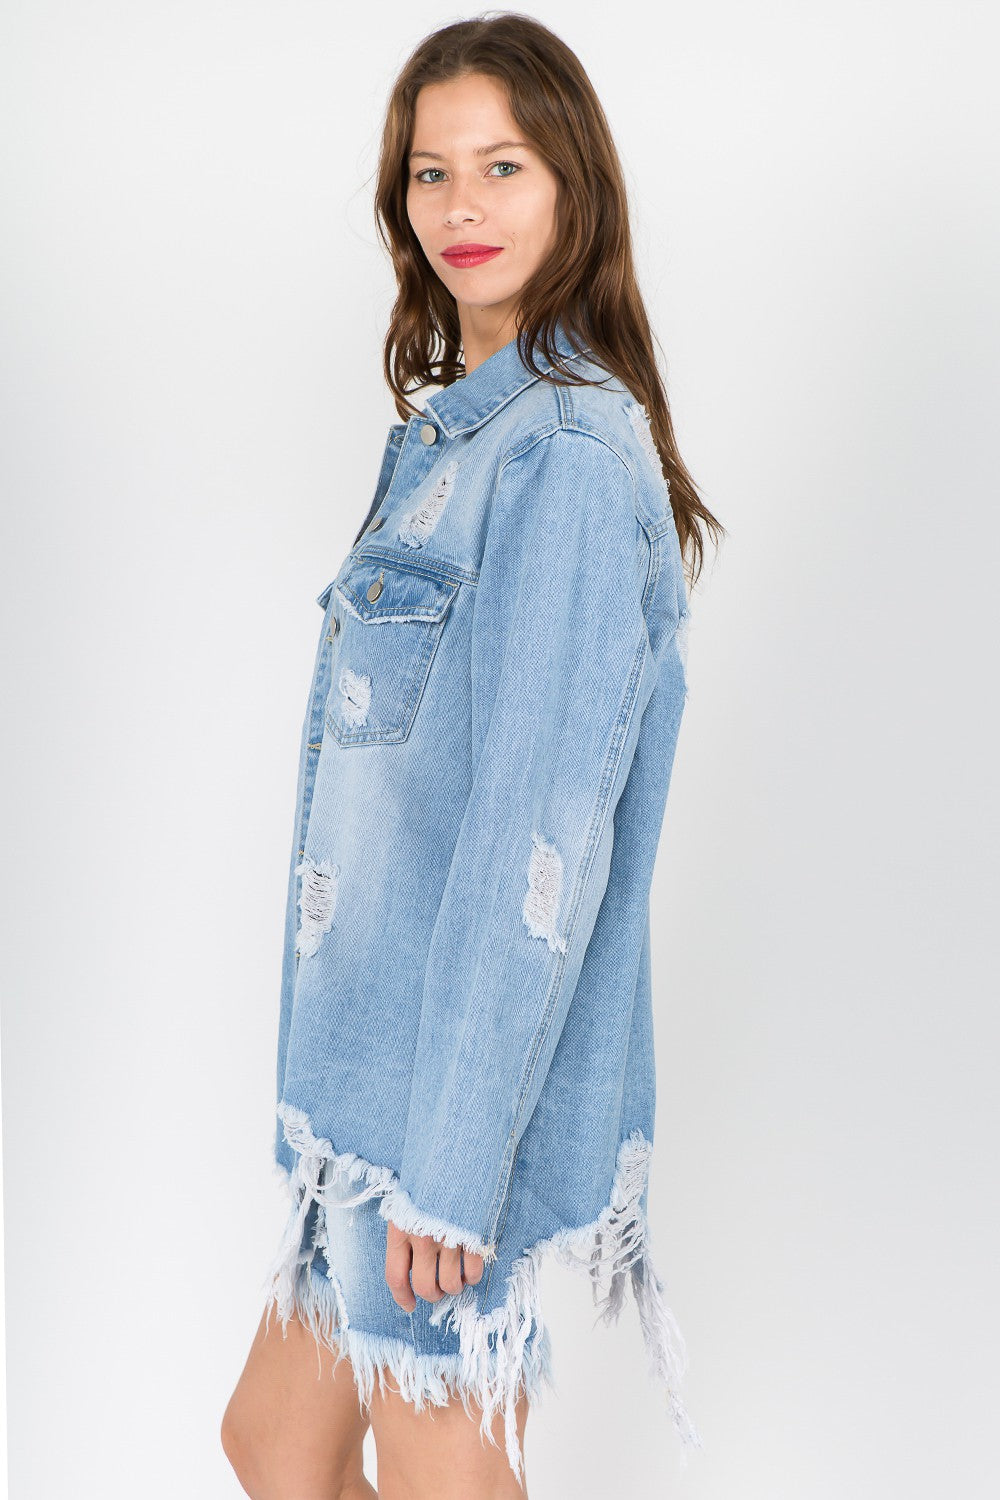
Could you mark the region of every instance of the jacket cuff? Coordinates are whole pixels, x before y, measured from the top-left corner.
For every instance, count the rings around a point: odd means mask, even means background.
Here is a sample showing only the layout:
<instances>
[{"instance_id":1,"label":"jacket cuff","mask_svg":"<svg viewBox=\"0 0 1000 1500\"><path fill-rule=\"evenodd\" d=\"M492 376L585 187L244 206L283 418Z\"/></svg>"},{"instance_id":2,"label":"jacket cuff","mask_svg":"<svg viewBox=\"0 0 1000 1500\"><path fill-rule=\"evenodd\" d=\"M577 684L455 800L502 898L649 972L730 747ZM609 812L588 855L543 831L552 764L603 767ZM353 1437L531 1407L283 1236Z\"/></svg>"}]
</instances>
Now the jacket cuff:
<instances>
[{"instance_id":1,"label":"jacket cuff","mask_svg":"<svg viewBox=\"0 0 1000 1500\"><path fill-rule=\"evenodd\" d=\"M447 1247L464 1249L480 1256L487 1262L497 1259L497 1245L483 1240L477 1233L430 1214L417 1207L406 1190L396 1184L379 1201L379 1214L405 1233L421 1236L428 1235Z\"/></svg>"}]
</instances>

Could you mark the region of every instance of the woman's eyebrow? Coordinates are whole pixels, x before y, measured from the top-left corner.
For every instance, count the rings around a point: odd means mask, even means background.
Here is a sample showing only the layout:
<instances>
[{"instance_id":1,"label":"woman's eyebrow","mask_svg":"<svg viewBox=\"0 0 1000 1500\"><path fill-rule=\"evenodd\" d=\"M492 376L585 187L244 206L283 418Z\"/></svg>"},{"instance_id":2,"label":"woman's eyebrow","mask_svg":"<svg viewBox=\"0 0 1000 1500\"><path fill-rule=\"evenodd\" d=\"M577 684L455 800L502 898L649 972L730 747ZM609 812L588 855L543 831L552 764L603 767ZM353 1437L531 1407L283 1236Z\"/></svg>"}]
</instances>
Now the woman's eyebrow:
<instances>
[{"instance_id":1,"label":"woman's eyebrow","mask_svg":"<svg viewBox=\"0 0 1000 1500\"><path fill-rule=\"evenodd\" d=\"M520 141L502 141L476 149L472 154L478 157L486 156L500 150L517 148L530 149L527 143ZM442 160L447 159L440 154L427 151L414 150L410 154L409 159L411 160L416 157L425 157L436 160Z\"/></svg>"}]
</instances>

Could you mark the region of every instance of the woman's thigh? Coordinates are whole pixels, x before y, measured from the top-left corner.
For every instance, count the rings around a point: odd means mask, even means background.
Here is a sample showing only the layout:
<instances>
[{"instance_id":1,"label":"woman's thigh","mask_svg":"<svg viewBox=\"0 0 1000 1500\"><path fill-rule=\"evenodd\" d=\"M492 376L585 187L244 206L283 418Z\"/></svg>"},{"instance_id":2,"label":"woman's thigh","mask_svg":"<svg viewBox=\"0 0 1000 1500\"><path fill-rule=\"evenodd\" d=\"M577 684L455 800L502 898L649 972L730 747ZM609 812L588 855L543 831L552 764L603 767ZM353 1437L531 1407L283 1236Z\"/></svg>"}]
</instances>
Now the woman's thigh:
<instances>
[{"instance_id":1,"label":"woman's thigh","mask_svg":"<svg viewBox=\"0 0 1000 1500\"><path fill-rule=\"evenodd\" d=\"M317 1342L308 1328L293 1313L284 1331L272 1308L269 1320L266 1308L241 1375L222 1420L222 1444L243 1486L255 1500L285 1500L326 1500L356 1485L358 1495L375 1494L363 1485L363 1441L370 1421L362 1411L349 1358L336 1362L331 1351Z\"/></svg>"},{"instance_id":2,"label":"woman's thigh","mask_svg":"<svg viewBox=\"0 0 1000 1500\"><path fill-rule=\"evenodd\" d=\"M497 1413L491 1430L498 1446L494 1447L480 1431L480 1410L470 1399L471 1418L457 1395L447 1406L425 1406L418 1414L413 1404L396 1393L376 1391L371 1408L371 1423L378 1456L378 1500L486 1500L526 1500L527 1488L516 1479L506 1455L503 1412ZM529 1406L527 1395L522 1395L516 1409L518 1437L522 1453Z\"/></svg>"}]
</instances>

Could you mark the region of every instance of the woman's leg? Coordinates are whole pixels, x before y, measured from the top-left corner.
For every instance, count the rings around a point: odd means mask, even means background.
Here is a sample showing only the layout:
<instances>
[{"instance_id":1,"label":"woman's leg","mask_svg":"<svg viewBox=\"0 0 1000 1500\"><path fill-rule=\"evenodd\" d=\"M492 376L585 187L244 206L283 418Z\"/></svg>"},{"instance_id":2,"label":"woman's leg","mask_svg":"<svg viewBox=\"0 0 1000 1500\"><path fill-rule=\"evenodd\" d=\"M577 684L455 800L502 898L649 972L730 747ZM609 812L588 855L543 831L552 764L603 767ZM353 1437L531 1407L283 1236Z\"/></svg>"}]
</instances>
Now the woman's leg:
<instances>
[{"instance_id":1,"label":"woman's leg","mask_svg":"<svg viewBox=\"0 0 1000 1500\"><path fill-rule=\"evenodd\" d=\"M250 1500L378 1500L376 1492L363 1477L362 1445L369 1423L361 1408L348 1355L333 1368L334 1357L293 1313L287 1323L287 1338L273 1307L268 1330L265 1310L245 1366L221 1422L222 1446Z\"/></svg>"},{"instance_id":2,"label":"woman's leg","mask_svg":"<svg viewBox=\"0 0 1000 1500\"><path fill-rule=\"evenodd\" d=\"M420 1413L396 1392L383 1394L377 1386L371 1408L371 1423L378 1455L378 1500L508 1500L527 1500L527 1489L515 1478L506 1454L502 1412L497 1414L491 1429L499 1447L494 1447L480 1432L481 1415L470 1419L457 1395L446 1407L426 1406ZM519 1442L524 1453L524 1434L529 1408L528 1397L522 1394L516 1410ZM478 1411L474 1402L469 1401L472 1412Z\"/></svg>"}]
</instances>

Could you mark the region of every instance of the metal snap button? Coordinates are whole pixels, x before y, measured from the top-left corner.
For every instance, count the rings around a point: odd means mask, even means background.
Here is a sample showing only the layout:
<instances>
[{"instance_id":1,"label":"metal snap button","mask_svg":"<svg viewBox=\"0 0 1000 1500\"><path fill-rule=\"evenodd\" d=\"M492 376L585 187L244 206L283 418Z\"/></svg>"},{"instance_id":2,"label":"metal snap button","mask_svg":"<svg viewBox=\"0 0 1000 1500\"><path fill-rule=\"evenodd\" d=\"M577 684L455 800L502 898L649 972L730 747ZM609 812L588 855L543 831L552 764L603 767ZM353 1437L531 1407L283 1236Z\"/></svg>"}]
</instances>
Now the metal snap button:
<instances>
[{"instance_id":1,"label":"metal snap button","mask_svg":"<svg viewBox=\"0 0 1000 1500\"><path fill-rule=\"evenodd\" d=\"M366 592L369 602L375 602L379 597L383 588L382 575L380 574L378 579L370 585Z\"/></svg>"},{"instance_id":2,"label":"metal snap button","mask_svg":"<svg viewBox=\"0 0 1000 1500\"><path fill-rule=\"evenodd\" d=\"M379 529L384 524L385 516L377 516L373 521L369 529L370 533Z\"/></svg>"},{"instance_id":3,"label":"metal snap button","mask_svg":"<svg viewBox=\"0 0 1000 1500\"><path fill-rule=\"evenodd\" d=\"M424 444L431 445L436 442L438 434L436 427L431 423L425 423L421 428L421 437Z\"/></svg>"},{"instance_id":4,"label":"metal snap button","mask_svg":"<svg viewBox=\"0 0 1000 1500\"><path fill-rule=\"evenodd\" d=\"M331 638L336 635L339 629L339 620L337 616L333 615L330 622L330 634Z\"/></svg>"}]
</instances>

